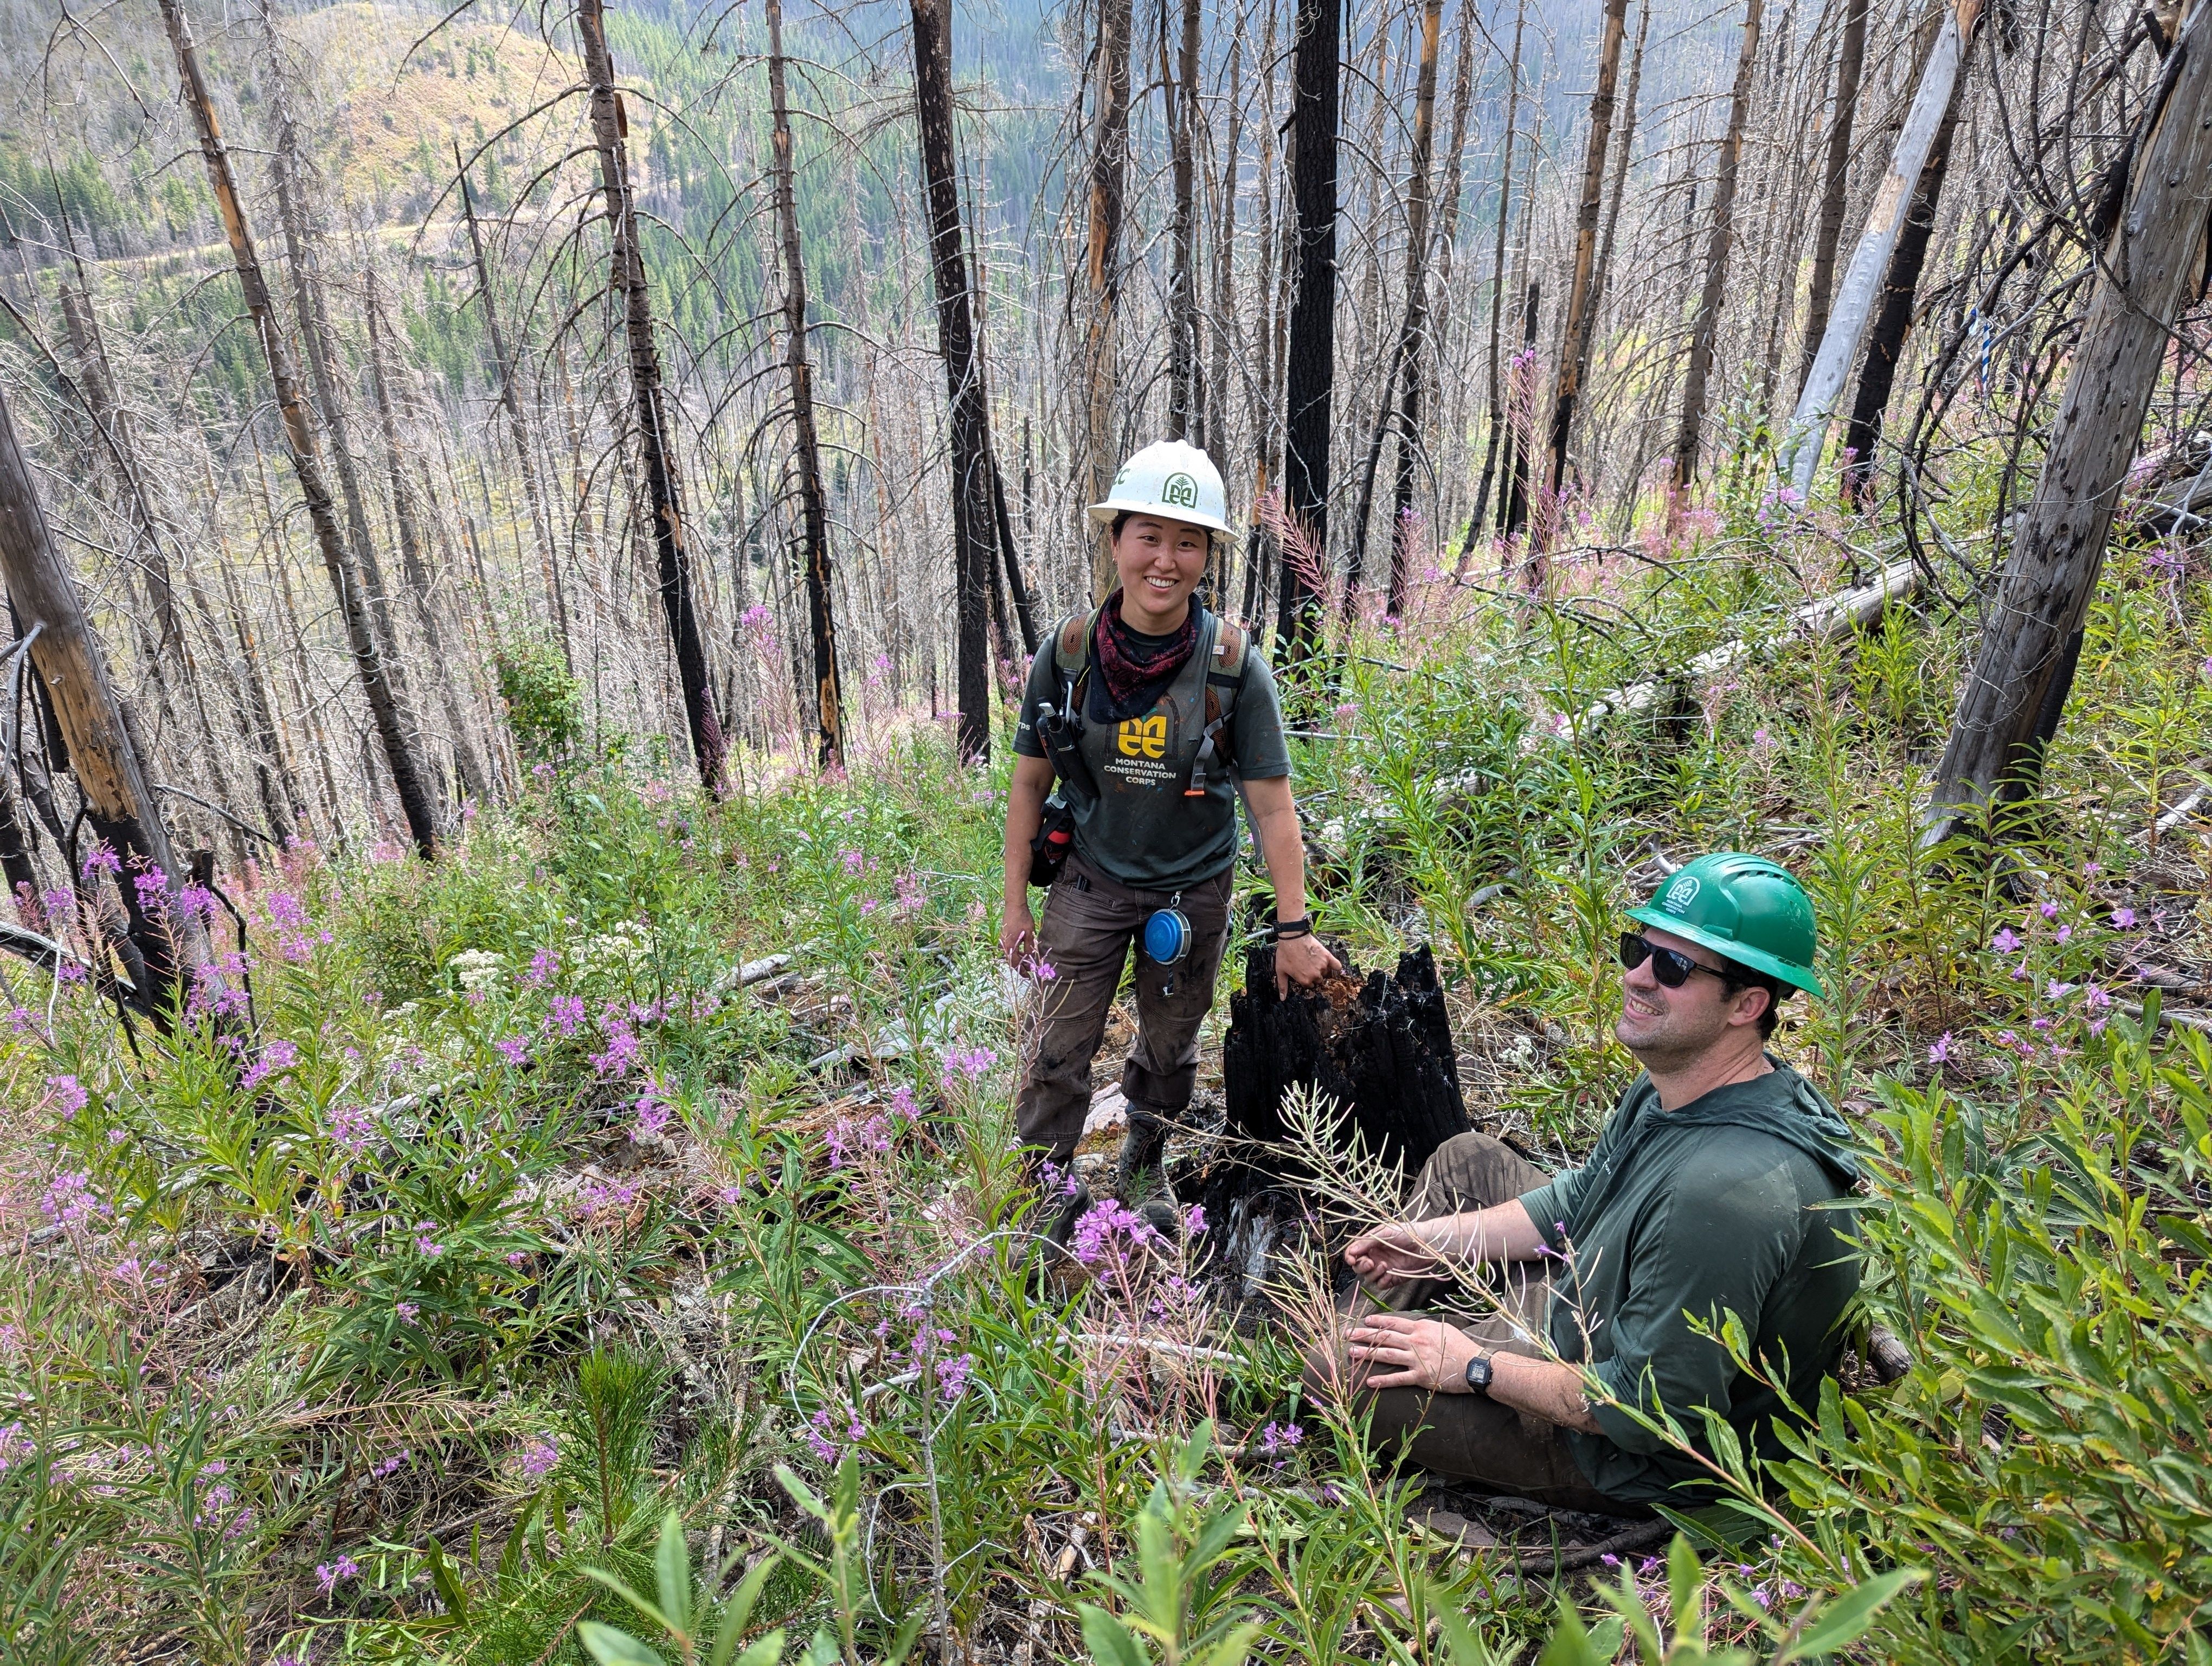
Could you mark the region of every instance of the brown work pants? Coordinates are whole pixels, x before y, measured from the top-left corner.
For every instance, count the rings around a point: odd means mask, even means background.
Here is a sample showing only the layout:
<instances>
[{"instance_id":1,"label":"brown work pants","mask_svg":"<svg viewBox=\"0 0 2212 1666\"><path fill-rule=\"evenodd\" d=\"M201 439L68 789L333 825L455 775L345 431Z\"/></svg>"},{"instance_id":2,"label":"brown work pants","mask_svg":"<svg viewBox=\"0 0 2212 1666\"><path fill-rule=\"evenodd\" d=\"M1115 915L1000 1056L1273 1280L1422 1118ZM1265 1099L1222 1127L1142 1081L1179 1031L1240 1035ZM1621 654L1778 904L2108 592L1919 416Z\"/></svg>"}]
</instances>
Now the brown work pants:
<instances>
[{"instance_id":1,"label":"brown work pants","mask_svg":"<svg viewBox=\"0 0 2212 1666\"><path fill-rule=\"evenodd\" d=\"M1360 1387L1366 1368L1346 1359L1341 1332L1306 1360L1308 1391L1325 1399L1350 1389L1355 1415L1371 1410L1370 1434L1377 1444L1397 1448L1425 1468L1494 1491L1562 1508L1616 1515L1647 1513L1641 1507L1612 1500L1591 1487L1573 1459L1563 1428L1479 1395L1398 1388L1368 1391ZM1549 1177L1492 1136L1472 1133L1457 1135L1436 1150L1420 1175L1405 1218L1414 1221L1494 1206L1546 1184ZM1489 1268L1493 1280L1483 1312L1438 1311L1487 1351L1541 1358L1551 1289L1547 1265L1538 1261ZM1450 1304L1470 1305L1473 1299L1449 1278L1402 1282L1382 1292L1355 1284L1339 1304L1346 1322L1381 1309L1412 1313Z\"/></svg>"},{"instance_id":2,"label":"brown work pants","mask_svg":"<svg viewBox=\"0 0 2212 1666\"><path fill-rule=\"evenodd\" d=\"M1091 1103L1092 1064L1133 945L1138 1031L1122 1071L1122 1086L1133 1126L1179 1116L1189 1104L1196 1074L1199 1028L1210 1007L1225 941L1233 873L1228 872L1181 892L1178 906L1193 926L1193 943L1183 960L1169 968L1145 956L1139 943L1146 918L1171 902L1171 894L1129 889L1072 855L1048 896L1039 933L1038 958L1054 969L1054 976L1042 986L1042 1012L1027 1041L1024 1079L1015 1102L1016 1128L1021 1145L1063 1168L1072 1161Z\"/></svg>"}]
</instances>

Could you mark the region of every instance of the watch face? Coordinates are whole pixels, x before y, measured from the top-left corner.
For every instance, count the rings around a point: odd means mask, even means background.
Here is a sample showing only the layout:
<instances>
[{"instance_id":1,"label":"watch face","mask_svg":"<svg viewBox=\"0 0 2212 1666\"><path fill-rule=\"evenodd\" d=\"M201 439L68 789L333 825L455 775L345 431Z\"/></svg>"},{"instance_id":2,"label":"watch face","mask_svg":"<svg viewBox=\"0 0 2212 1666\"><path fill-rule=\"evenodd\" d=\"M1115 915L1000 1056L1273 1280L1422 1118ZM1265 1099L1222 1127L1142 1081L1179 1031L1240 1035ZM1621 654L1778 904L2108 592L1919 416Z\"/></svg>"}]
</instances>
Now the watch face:
<instances>
[{"instance_id":1,"label":"watch face","mask_svg":"<svg viewBox=\"0 0 2212 1666\"><path fill-rule=\"evenodd\" d=\"M1478 1392L1486 1392L1491 1384L1493 1373L1492 1362L1486 1357L1478 1356L1470 1359L1465 1371L1466 1383L1470 1389Z\"/></svg>"}]
</instances>

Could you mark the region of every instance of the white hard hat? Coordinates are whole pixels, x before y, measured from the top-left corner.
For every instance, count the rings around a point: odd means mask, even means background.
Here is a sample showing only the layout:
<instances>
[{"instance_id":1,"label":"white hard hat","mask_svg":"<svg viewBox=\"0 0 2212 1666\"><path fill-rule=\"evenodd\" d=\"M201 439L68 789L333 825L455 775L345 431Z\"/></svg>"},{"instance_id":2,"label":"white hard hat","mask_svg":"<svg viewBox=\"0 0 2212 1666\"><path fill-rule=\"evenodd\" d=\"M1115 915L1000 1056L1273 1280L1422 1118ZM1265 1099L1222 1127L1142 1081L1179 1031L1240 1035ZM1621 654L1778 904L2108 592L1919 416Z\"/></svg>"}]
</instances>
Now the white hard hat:
<instances>
[{"instance_id":1,"label":"white hard hat","mask_svg":"<svg viewBox=\"0 0 2212 1666\"><path fill-rule=\"evenodd\" d=\"M1103 501L1089 506L1088 514L1094 523L1108 524L1123 512L1153 514L1206 528L1224 536L1232 532L1227 522L1225 489L1218 471L1204 451L1177 440L1152 444L1135 453L1121 466Z\"/></svg>"}]
</instances>

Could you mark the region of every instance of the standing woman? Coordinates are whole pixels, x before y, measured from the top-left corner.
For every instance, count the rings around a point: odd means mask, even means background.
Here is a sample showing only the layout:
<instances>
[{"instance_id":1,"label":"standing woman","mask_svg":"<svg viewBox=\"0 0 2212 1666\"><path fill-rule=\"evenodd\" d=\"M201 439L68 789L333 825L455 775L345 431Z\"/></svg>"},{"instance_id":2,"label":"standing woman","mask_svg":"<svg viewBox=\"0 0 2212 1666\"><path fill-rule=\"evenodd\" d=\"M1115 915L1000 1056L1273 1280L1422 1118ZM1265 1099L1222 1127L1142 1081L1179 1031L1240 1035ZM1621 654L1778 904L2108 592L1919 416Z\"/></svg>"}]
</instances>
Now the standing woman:
<instances>
[{"instance_id":1,"label":"standing woman","mask_svg":"<svg viewBox=\"0 0 2212 1666\"><path fill-rule=\"evenodd\" d=\"M1229 536L1222 478L1204 452L1177 441L1148 446L1127 461L1091 520L1109 528L1118 586L1096 611L1065 620L1036 655L1023 699L1006 830L1001 952L1017 964L1031 956L1052 968L1014 1112L1028 1163L1070 1165L1092 1096L1091 1067L1133 944L1139 1027L1121 1076L1130 1120L1121 1156L1120 1190L1133 1205L1156 1178L1168 1123L1188 1109L1196 1074L1198 1028L1211 1006L1230 921L1239 789L1274 890L1278 993L1341 969L1315 936L1306 907L1302 843L1278 698L1268 665L1242 629L1194 600L1214 537ZM1033 842L1066 851L1038 928L1029 902Z\"/></svg>"}]
</instances>

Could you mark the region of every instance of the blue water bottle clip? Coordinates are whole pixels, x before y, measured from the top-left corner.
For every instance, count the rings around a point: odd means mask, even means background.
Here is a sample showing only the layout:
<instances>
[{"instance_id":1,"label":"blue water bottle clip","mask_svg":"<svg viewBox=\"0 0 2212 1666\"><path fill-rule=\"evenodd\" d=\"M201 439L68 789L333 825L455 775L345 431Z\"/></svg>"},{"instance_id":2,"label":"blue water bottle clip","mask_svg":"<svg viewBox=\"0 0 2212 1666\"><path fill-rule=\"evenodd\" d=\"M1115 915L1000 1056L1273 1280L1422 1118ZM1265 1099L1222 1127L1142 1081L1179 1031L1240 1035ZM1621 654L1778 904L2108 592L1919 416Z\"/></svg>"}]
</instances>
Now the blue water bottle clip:
<instances>
[{"instance_id":1,"label":"blue water bottle clip","mask_svg":"<svg viewBox=\"0 0 2212 1666\"><path fill-rule=\"evenodd\" d=\"M1190 921L1179 908L1180 892L1171 897L1169 906L1153 912L1145 921L1141 939L1143 952L1147 958L1164 967L1174 967L1188 955L1195 935Z\"/></svg>"}]
</instances>

